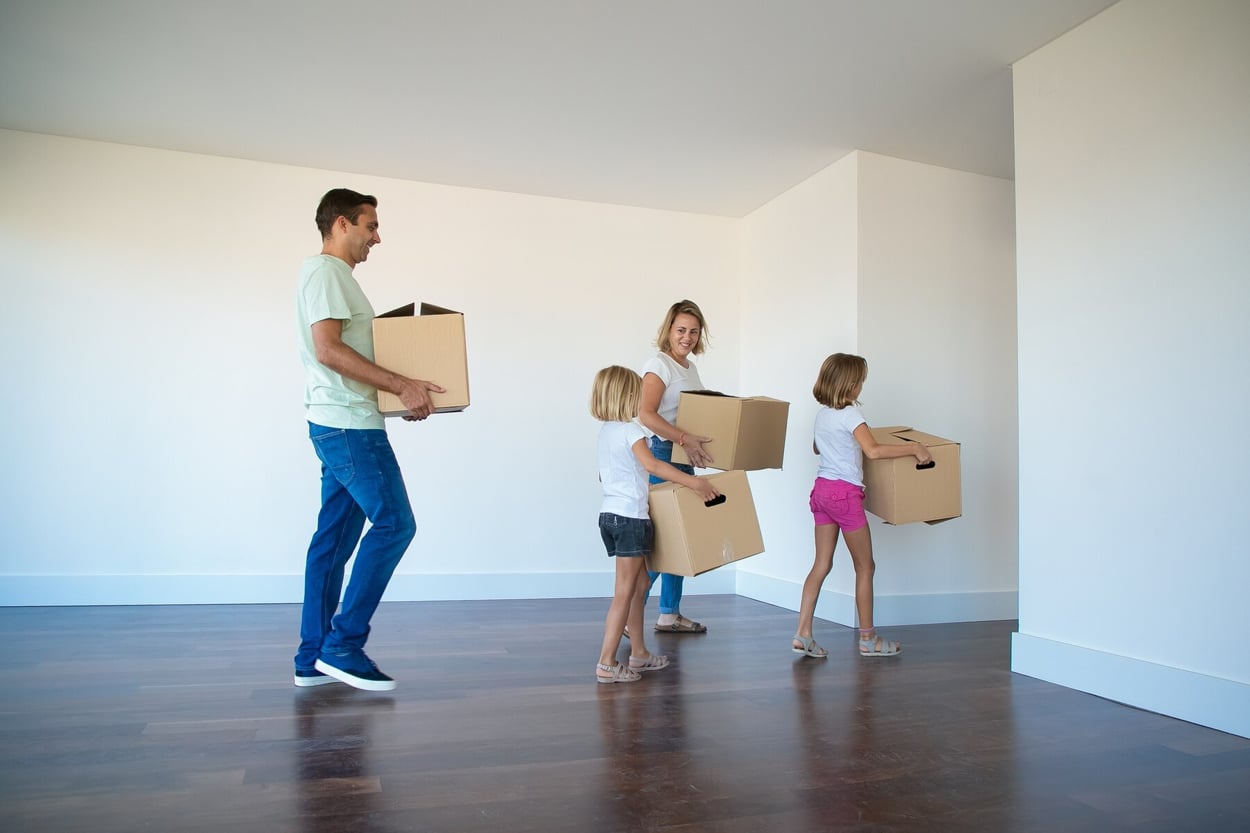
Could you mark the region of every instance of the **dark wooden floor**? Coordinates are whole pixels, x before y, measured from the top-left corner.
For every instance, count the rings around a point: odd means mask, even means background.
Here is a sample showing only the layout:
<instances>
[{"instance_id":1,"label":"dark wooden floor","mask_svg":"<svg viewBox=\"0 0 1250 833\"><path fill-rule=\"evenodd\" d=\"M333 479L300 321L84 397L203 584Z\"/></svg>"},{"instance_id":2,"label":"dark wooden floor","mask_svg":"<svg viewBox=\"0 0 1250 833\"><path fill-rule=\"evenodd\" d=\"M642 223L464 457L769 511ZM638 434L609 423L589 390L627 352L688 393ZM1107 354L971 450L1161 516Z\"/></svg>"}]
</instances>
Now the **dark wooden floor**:
<instances>
[{"instance_id":1,"label":"dark wooden floor","mask_svg":"<svg viewBox=\"0 0 1250 833\"><path fill-rule=\"evenodd\" d=\"M390 831L592 833L599 831L987 831L1250 831L1250 741L1091 697L1008 672L1011 621L887 629L906 646L899 659L860 660L849 629L818 622L817 637L832 650L828 661L806 660L788 651L795 614L733 595L688 598L689 612L710 624L706 636L662 635L656 641L675 664L632 685L600 686L592 678L607 600L388 603L375 618L370 653L401 685L388 695L359 692L340 685L296 690L289 679L299 612L295 605L0 609L5 641L0 657L5 683L0 699L0 830L21 832L210 831L217 833Z\"/></svg>"}]
</instances>

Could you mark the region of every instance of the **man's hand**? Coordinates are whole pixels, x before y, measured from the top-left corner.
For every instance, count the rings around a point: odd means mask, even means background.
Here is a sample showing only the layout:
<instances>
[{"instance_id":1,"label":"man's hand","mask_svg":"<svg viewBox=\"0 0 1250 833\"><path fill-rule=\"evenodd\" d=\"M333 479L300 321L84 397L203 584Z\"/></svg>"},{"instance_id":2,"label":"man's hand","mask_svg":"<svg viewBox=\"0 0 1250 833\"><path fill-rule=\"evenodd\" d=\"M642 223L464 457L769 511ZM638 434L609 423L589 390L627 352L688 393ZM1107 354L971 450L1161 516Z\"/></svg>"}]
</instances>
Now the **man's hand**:
<instances>
[{"instance_id":1,"label":"man's hand","mask_svg":"<svg viewBox=\"0 0 1250 833\"><path fill-rule=\"evenodd\" d=\"M396 393L401 403L409 410L409 414L404 416L404 420L419 421L426 419L434 410L434 405L430 393L444 393L446 389L434 383L422 380L407 379L402 386Z\"/></svg>"}]
</instances>

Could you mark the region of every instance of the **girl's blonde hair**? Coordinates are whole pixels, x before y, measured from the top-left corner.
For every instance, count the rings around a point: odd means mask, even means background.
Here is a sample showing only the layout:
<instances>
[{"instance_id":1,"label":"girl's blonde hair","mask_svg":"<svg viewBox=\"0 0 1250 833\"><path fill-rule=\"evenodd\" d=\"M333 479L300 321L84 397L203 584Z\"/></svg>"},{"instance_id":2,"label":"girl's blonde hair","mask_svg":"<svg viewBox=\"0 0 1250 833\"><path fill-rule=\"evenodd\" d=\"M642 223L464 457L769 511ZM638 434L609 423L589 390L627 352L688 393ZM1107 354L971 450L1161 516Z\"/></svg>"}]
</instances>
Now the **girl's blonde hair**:
<instances>
[{"instance_id":1,"label":"girl's blonde hair","mask_svg":"<svg viewBox=\"0 0 1250 833\"><path fill-rule=\"evenodd\" d=\"M666 353L670 352L670 334L676 318L680 314L692 315L698 322L700 331L699 338L691 352L695 355L701 355L705 349L705 343L708 337L707 325L702 312L696 303L685 298L671 305L657 333L656 345L660 351Z\"/></svg>"},{"instance_id":2,"label":"girl's blonde hair","mask_svg":"<svg viewBox=\"0 0 1250 833\"><path fill-rule=\"evenodd\" d=\"M841 409L849 405L858 404L854 398L857 387L863 384L867 375L867 361L858 355L835 353L826 358L822 364L813 391L814 398L822 405L836 409Z\"/></svg>"},{"instance_id":3,"label":"girl's blonde hair","mask_svg":"<svg viewBox=\"0 0 1250 833\"><path fill-rule=\"evenodd\" d=\"M631 369L614 365L598 371L593 382L590 400L590 411L596 419L607 422L627 422L637 417L642 391L641 377Z\"/></svg>"}]
</instances>

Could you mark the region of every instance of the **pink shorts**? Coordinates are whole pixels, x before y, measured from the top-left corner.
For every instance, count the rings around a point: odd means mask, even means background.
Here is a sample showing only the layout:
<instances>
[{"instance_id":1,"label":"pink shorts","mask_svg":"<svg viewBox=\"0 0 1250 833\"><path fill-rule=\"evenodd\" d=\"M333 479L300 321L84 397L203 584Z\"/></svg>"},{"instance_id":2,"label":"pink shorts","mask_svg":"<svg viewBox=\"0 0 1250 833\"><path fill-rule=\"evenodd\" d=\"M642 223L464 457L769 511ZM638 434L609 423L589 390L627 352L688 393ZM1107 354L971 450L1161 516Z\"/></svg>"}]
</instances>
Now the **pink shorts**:
<instances>
[{"instance_id":1,"label":"pink shorts","mask_svg":"<svg viewBox=\"0 0 1250 833\"><path fill-rule=\"evenodd\" d=\"M823 478L817 478L809 502L816 526L835 524L842 530L848 532L857 530L867 525L867 520L863 506L865 492L863 488L842 480L830 480Z\"/></svg>"}]
</instances>

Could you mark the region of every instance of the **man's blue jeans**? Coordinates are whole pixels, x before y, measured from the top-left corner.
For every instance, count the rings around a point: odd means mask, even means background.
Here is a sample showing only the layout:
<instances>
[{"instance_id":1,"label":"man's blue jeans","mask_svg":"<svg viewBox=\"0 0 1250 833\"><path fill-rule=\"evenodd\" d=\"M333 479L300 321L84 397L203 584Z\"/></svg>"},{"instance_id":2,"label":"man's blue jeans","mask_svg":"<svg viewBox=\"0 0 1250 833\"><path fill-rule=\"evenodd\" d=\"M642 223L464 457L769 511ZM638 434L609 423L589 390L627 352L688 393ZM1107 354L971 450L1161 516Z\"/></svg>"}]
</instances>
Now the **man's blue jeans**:
<instances>
[{"instance_id":1,"label":"man's blue jeans","mask_svg":"<svg viewBox=\"0 0 1250 833\"><path fill-rule=\"evenodd\" d=\"M675 614L679 613L684 577L679 575L664 574L648 571L650 581L647 592L648 597L657 576L662 576L659 606L659 612L665 614ZM651 452L656 459L668 462L680 471L694 475L694 468L688 465L672 463L672 441L665 441L656 435L652 435L649 442ZM653 484L665 482L662 478L651 475L649 481Z\"/></svg>"},{"instance_id":2,"label":"man's blue jeans","mask_svg":"<svg viewBox=\"0 0 1250 833\"><path fill-rule=\"evenodd\" d=\"M416 525L406 487L385 430L336 429L309 423L310 438L322 464L321 489L322 502L316 531L308 548L299 650L295 658L295 668L311 670L321 653L348 655L361 653L369 633L371 618L396 567L414 537ZM360 542L348 587L337 616L346 563ZM359 539L366 518L373 524L363 540Z\"/></svg>"}]
</instances>

